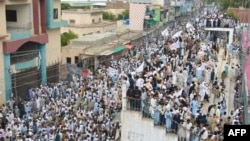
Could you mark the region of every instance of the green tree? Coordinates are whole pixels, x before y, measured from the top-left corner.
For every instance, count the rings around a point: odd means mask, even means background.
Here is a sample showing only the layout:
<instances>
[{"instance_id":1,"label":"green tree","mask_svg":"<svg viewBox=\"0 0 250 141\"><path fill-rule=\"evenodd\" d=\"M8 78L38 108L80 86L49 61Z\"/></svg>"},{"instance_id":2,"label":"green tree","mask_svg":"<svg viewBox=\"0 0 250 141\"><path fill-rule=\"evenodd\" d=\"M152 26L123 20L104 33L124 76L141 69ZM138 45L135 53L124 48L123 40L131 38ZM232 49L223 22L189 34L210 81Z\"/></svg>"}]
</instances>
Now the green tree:
<instances>
[{"instance_id":1,"label":"green tree","mask_svg":"<svg viewBox=\"0 0 250 141\"><path fill-rule=\"evenodd\" d=\"M85 10L90 9L91 9L91 6L89 5L86 5L82 6L73 6L70 8L75 9L87 9Z\"/></svg>"},{"instance_id":2,"label":"green tree","mask_svg":"<svg viewBox=\"0 0 250 141\"><path fill-rule=\"evenodd\" d=\"M71 8L70 4L66 3L61 3L61 10L66 10Z\"/></svg>"},{"instance_id":3,"label":"green tree","mask_svg":"<svg viewBox=\"0 0 250 141\"><path fill-rule=\"evenodd\" d=\"M235 20L237 19L237 18L232 11L227 11L227 15Z\"/></svg>"},{"instance_id":4,"label":"green tree","mask_svg":"<svg viewBox=\"0 0 250 141\"><path fill-rule=\"evenodd\" d=\"M116 16L110 12L108 12L104 11L103 14L103 19L110 20L116 20Z\"/></svg>"},{"instance_id":5,"label":"green tree","mask_svg":"<svg viewBox=\"0 0 250 141\"><path fill-rule=\"evenodd\" d=\"M104 11L103 14L103 19L109 19L109 12Z\"/></svg>"},{"instance_id":6,"label":"green tree","mask_svg":"<svg viewBox=\"0 0 250 141\"><path fill-rule=\"evenodd\" d=\"M77 38L78 38L78 35L72 31L70 30L67 32L63 32L65 33L61 34L61 46L65 46L69 44L70 40Z\"/></svg>"},{"instance_id":7,"label":"green tree","mask_svg":"<svg viewBox=\"0 0 250 141\"><path fill-rule=\"evenodd\" d=\"M221 8L222 11L226 11L229 7L238 8L241 6L247 8L249 8L250 2L250 0L220 0L220 4Z\"/></svg>"},{"instance_id":8,"label":"green tree","mask_svg":"<svg viewBox=\"0 0 250 141\"><path fill-rule=\"evenodd\" d=\"M110 12L109 15L109 20L116 20L116 16Z\"/></svg>"},{"instance_id":9,"label":"green tree","mask_svg":"<svg viewBox=\"0 0 250 141\"><path fill-rule=\"evenodd\" d=\"M117 19L119 20L123 19L123 17L124 15L126 20L127 19L129 18L129 10L126 10L121 13L119 14L118 15Z\"/></svg>"},{"instance_id":10,"label":"green tree","mask_svg":"<svg viewBox=\"0 0 250 141\"><path fill-rule=\"evenodd\" d=\"M83 9L91 9L91 6L89 5L85 5L87 6L82 6Z\"/></svg>"}]
</instances>

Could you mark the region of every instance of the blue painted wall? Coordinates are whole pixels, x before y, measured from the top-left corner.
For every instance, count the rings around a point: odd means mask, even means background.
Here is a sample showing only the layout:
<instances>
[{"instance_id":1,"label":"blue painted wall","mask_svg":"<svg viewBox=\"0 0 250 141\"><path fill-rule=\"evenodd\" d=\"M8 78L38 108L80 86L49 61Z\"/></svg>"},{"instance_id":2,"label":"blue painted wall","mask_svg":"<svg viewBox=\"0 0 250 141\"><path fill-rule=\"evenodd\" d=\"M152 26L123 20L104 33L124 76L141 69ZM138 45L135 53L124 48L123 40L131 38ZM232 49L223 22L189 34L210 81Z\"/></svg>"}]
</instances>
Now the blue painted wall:
<instances>
[{"instance_id":1,"label":"blue painted wall","mask_svg":"<svg viewBox=\"0 0 250 141\"><path fill-rule=\"evenodd\" d=\"M10 64L10 54L4 54L4 68L5 84L5 93L6 101L10 100L12 91L12 83L11 79Z\"/></svg>"},{"instance_id":2,"label":"blue painted wall","mask_svg":"<svg viewBox=\"0 0 250 141\"><path fill-rule=\"evenodd\" d=\"M49 29L54 29L59 28L63 26L66 26L67 25L67 21L60 21L62 20L56 21L54 19L54 0L46 0L46 7L47 11L46 11L47 27ZM60 14L59 12L58 14Z\"/></svg>"},{"instance_id":3,"label":"blue painted wall","mask_svg":"<svg viewBox=\"0 0 250 141\"><path fill-rule=\"evenodd\" d=\"M41 79L42 84L47 84L47 77L46 62L46 45L45 44L41 44L39 45L38 45L41 57L40 63L41 75L42 79L41 77L42 81Z\"/></svg>"},{"instance_id":4,"label":"blue painted wall","mask_svg":"<svg viewBox=\"0 0 250 141\"><path fill-rule=\"evenodd\" d=\"M29 68L37 66L36 65L36 58L33 59L25 62L15 64L15 69L18 70L28 69Z\"/></svg>"},{"instance_id":5,"label":"blue painted wall","mask_svg":"<svg viewBox=\"0 0 250 141\"><path fill-rule=\"evenodd\" d=\"M21 31L23 32L18 32L10 33L11 40L17 40L29 38L31 37L31 35L30 31Z\"/></svg>"}]
</instances>

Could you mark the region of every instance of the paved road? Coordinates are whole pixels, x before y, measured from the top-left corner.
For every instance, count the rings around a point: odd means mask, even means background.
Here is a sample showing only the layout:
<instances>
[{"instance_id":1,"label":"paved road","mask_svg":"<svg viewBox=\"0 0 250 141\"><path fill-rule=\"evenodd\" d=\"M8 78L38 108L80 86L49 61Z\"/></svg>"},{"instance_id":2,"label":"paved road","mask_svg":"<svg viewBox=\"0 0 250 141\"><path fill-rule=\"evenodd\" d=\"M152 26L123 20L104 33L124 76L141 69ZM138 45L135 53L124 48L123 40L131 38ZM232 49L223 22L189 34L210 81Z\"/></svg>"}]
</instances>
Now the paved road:
<instances>
[{"instance_id":1,"label":"paved road","mask_svg":"<svg viewBox=\"0 0 250 141\"><path fill-rule=\"evenodd\" d=\"M229 79L230 73L230 71L229 70L229 75L226 79L225 80L226 89L225 87L225 95L227 107L226 112L229 113L230 113L230 111L234 110L233 102L234 98L234 93L233 93L235 82L236 81L230 81L230 77ZM219 82L221 82L221 78L220 77L226 63L226 60L223 60L222 57L223 53L223 49L221 47L218 57L217 72L217 76L219 80ZM215 98L213 94L211 94L209 104L208 102L204 102L203 105L204 112L207 113L208 106L212 104L218 104L218 102L222 101L222 97L220 98ZM235 59L231 59L231 63L233 63L235 64L239 62ZM212 87L211 88L212 90Z\"/></svg>"}]
</instances>

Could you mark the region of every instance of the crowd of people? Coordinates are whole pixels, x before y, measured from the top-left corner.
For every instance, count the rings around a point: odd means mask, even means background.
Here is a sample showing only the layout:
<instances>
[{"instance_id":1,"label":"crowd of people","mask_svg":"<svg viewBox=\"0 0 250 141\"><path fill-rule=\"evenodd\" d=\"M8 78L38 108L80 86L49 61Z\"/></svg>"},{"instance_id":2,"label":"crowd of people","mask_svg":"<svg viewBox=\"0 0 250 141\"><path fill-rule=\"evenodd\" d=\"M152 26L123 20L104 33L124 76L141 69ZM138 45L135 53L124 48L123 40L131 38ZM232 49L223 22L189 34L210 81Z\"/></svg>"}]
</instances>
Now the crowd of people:
<instances>
[{"instance_id":1,"label":"crowd of people","mask_svg":"<svg viewBox=\"0 0 250 141\"><path fill-rule=\"evenodd\" d=\"M216 7L210 8L204 8L204 9L200 15L196 18L196 21L199 25L199 27L228 27L233 28L237 23L234 19L226 14L219 11L218 7L214 6Z\"/></svg>"},{"instance_id":2,"label":"crowd of people","mask_svg":"<svg viewBox=\"0 0 250 141\"><path fill-rule=\"evenodd\" d=\"M125 77L127 87L128 107L132 110L141 110L144 117L149 117L153 119L154 125L164 125L167 133L176 133L180 141L218 140L223 140L223 128L224 124L231 125L236 125L243 124L243 108L239 101L240 88L242 77L242 72L241 67L237 61L228 59L233 53L231 47L229 48L224 44L220 44L214 41L210 41L207 43L203 42L199 35L203 31L191 33L186 29L180 36L173 38L169 37L164 39L160 36L153 38L153 42L149 43L149 47L143 48L140 51L143 56L139 55L139 59L146 64L142 72L131 68L132 73ZM234 95L234 109L228 113L227 106L227 102L225 96ZM234 91L225 91L229 86L225 82L225 78L233 82ZM177 48L171 49L172 43L177 43ZM219 59L217 59L222 56L221 60L225 65L218 64ZM204 106L206 103L207 107Z\"/></svg>"},{"instance_id":3,"label":"crowd of people","mask_svg":"<svg viewBox=\"0 0 250 141\"><path fill-rule=\"evenodd\" d=\"M141 111L143 115L152 118L155 125L164 125L167 133L176 133L180 140L192 141L205 140L221 140L223 124L242 124L242 108L237 100L239 96L239 88L241 84L241 67L236 63L229 62L223 67L222 74L219 70L218 57L221 49L226 47L211 41L207 43L203 42L204 39L200 37L198 31L189 31L182 26L183 31L178 37L172 38L173 33L166 37L159 35L154 36L146 43L135 45L132 49L127 51L119 60L112 58L109 63L104 64L100 64L96 71L89 71L87 78L73 76L72 81L61 81L57 83L42 85L36 88L30 88L28 92L29 101L24 101L20 98L13 97L6 105L2 105L0 112L1 123L0 134L1 140L5 139L9 141L21 141L25 140L30 141L119 141L121 138L121 128L122 124L116 119L122 109L122 85L126 85L126 91L128 102L127 108L134 110ZM227 95L225 91L227 87L224 81L223 77L236 81L234 92L235 96L234 109L231 113L226 113L226 102L224 96ZM216 94L217 96L217 102L204 109L204 104L215 100L210 98ZM170 47L173 43L177 43L176 48L172 49Z\"/></svg>"}]
</instances>

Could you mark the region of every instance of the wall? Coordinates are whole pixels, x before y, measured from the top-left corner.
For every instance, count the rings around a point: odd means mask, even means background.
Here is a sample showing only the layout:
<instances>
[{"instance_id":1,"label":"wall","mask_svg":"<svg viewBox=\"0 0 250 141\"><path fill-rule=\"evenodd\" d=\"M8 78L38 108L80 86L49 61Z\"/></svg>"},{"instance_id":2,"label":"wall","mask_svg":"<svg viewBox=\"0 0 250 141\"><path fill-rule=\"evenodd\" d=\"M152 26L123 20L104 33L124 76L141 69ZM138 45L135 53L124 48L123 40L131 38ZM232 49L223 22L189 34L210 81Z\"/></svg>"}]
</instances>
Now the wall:
<instances>
[{"instance_id":1,"label":"wall","mask_svg":"<svg viewBox=\"0 0 250 141\"><path fill-rule=\"evenodd\" d=\"M75 25L90 24L92 24L92 19L95 19L95 23L96 21L98 24L99 20L99 18L100 18L102 22L102 12L94 13L91 14L90 12L88 13L86 13L80 12L81 11L83 10L79 10L79 11L78 13L77 11L73 12L63 11L62 14L62 20L64 20L68 21L68 24L70 24L69 20L70 21L71 20L75 20Z\"/></svg>"},{"instance_id":2,"label":"wall","mask_svg":"<svg viewBox=\"0 0 250 141\"><path fill-rule=\"evenodd\" d=\"M68 32L70 30L79 35L80 36L84 34L87 34L93 32L93 33L97 33L97 31L104 32L108 31L109 30L115 30L116 28L116 23L113 24L105 26L97 26L93 27L95 26L90 27L92 26L80 27L61 27L61 33Z\"/></svg>"},{"instance_id":3,"label":"wall","mask_svg":"<svg viewBox=\"0 0 250 141\"><path fill-rule=\"evenodd\" d=\"M157 6L164 6L164 0L152 0L152 5Z\"/></svg>"},{"instance_id":4,"label":"wall","mask_svg":"<svg viewBox=\"0 0 250 141\"><path fill-rule=\"evenodd\" d=\"M4 16L0 16L0 22L1 20L0 25L1 28L0 29L0 35L4 35L6 32L6 17ZM1 15L6 15L5 12L5 5L1 3L3 3L4 2L0 2L0 11Z\"/></svg>"},{"instance_id":5,"label":"wall","mask_svg":"<svg viewBox=\"0 0 250 141\"><path fill-rule=\"evenodd\" d=\"M17 12L17 22L7 22L7 26L14 27L23 28L27 28L29 22L31 22L31 11L30 4L21 4L19 5L15 5L11 6L13 5L7 7L6 9L11 10L16 10ZM4 21L6 21L5 19Z\"/></svg>"},{"instance_id":6,"label":"wall","mask_svg":"<svg viewBox=\"0 0 250 141\"><path fill-rule=\"evenodd\" d=\"M122 135L121 140L124 141L177 141L178 139L176 135L172 134L166 134L166 129L165 131L164 127L154 127L153 122L151 119L147 119L141 118L141 114L139 112L135 112L131 111L123 110L121 114L122 131Z\"/></svg>"},{"instance_id":7,"label":"wall","mask_svg":"<svg viewBox=\"0 0 250 141\"><path fill-rule=\"evenodd\" d=\"M66 58L69 57L71 58L71 63L74 63L75 61L75 56L80 56L80 53L82 53L84 48L80 48L74 47L75 48L66 47L62 47L62 55L61 53L62 59L62 64L66 64Z\"/></svg>"},{"instance_id":8,"label":"wall","mask_svg":"<svg viewBox=\"0 0 250 141\"><path fill-rule=\"evenodd\" d=\"M106 8L109 9L129 9L129 3L123 3L123 1L117 1L116 3L114 2L106 2Z\"/></svg>"},{"instance_id":9,"label":"wall","mask_svg":"<svg viewBox=\"0 0 250 141\"><path fill-rule=\"evenodd\" d=\"M75 24L77 25L81 23L81 19L82 20L84 19L80 18L81 14L77 13L73 13L65 12L63 10L62 15L62 20L64 20L68 21L68 25L69 23L70 25L69 21L72 19L75 20Z\"/></svg>"},{"instance_id":10,"label":"wall","mask_svg":"<svg viewBox=\"0 0 250 141\"><path fill-rule=\"evenodd\" d=\"M61 20L61 1L59 0L54 0L54 8L57 8L58 10L58 20Z\"/></svg>"},{"instance_id":11,"label":"wall","mask_svg":"<svg viewBox=\"0 0 250 141\"><path fill-rule=\"evenodd\" d=\"M1 38L0 41L0 66L1 64L0 69L0 104L1 106L4 102L5 104L5 83L7 83L3 80L5 80L4 77L5 79L4 73L5 75L4 70L4 63L3 50L3 46L2 46L3 44ZM0 17L1 19L1 15Z\"/></svg>"},{"instance_id":12,"label":"wall","mask_svg":"<svg viewBox=\"0 0 250 141\"><path fill-rule=\"evenodd\" d=\"M46 46L46 60L47 58L46 62L47 66L53 63L54 64L56 62L61 61L61 46L60 33L60 29L51 29L53 30L49 30L47 31L49 38L48 36L49 40L49 41Z\"/></svg>"},{"instance_id":13,"label":"wall","mask_svg":"<svg viewBox=\"0 0 250 141\"><path fill-rule=\"evenodd\" d=\"M5 5L10 5L23 4L31 3L32 0L24 0L26 1L20 0L5 0Z\"/></svg>"}]
</instances>

